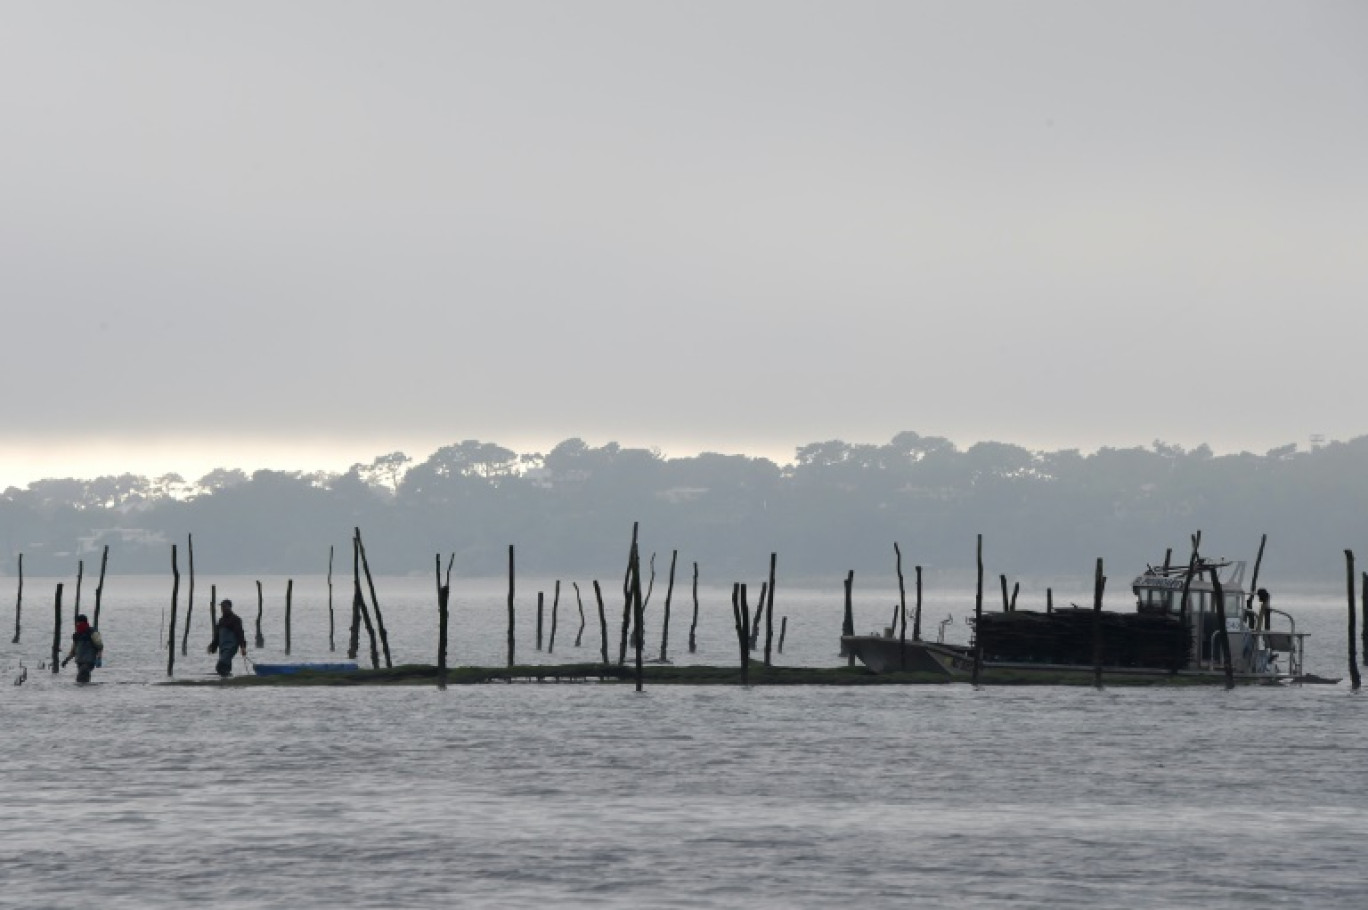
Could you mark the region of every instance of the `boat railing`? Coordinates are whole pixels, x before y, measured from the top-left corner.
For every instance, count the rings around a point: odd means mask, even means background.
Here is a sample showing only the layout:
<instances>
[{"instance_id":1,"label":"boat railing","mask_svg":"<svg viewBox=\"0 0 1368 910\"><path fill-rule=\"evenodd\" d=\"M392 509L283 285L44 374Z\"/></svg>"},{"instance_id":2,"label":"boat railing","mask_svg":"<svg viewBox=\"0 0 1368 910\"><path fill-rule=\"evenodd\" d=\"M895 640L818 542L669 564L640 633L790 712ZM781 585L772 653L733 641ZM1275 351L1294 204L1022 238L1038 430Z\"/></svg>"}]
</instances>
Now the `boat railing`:
<instances>
[{"instance_id":1,"label":"boat railing","mask_svg":"<svg viewBox=\"0 0 1368 910\"><path fill-rule=\"evenodd\" d=\"M1304 643L1307 633L1297 633L1293 622L1293 632L1280 632L1269 630L1241 630L1253 644L1254 654L1261 650L1267 653L1269 661L1275 660L1278 653L1288 654L1288 675L1296 677L1304 675ZM1205 663L1204 669L1215 671L1223 668L1219 640L1221 633L1219 629L1212 633L1209 652L1211 656ZM1291 622L1291 617L1283 614Z\"/></svg>"}]
</instances>

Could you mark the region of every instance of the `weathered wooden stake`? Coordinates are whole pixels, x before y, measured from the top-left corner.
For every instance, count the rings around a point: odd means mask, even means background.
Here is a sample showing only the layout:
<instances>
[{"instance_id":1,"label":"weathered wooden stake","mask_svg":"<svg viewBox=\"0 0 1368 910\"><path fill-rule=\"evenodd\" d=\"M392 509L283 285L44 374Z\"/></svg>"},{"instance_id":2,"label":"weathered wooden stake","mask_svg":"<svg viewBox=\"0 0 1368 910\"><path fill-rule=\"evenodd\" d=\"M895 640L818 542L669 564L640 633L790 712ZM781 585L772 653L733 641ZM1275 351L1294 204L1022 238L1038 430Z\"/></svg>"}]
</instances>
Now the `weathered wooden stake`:
<instances>
[{"instance_id":1,"label":"weathered wooden stake","mask_svg":"<svg viewBox=\"0 0 1368 910\"><path fill-rule=\"evenodd\" d=\"M916 590L916 601L914 617L914 626L913 637L914 641L921 641L922 599L923 592L922 573L922 565L915 566Z\"/></svg>"},{"instance_id":2,"label":"weathered wooden stake","mask_svg":"<svg viewBox=\"0 0 1368 910\"><path fill-rule=\"evenodd\" d=\"M756 649L758 642L759 630L764 614L764 606L768 589L768 582L762 582L762 587L755 612L752 616L752 626L750 632L750 639L749 643L752 650Z\"/></svg>"},{"instance_id":3,"label":"weathered wooden stake","mask_svg":"<svg viewBox=\"0 0 1368 910\"><path fill-rule=\"evenodd\" d=\"M771 667L771 652L773 636L773 606L776 581L776 568L777 554L772 551L770 559L768 585L763 606L765 611L766 619L766 631L764 655L764 666Z\"/></svg>"},{"instance_id":4,"label":"weathered wooden stake","mask_svg":"<svg viewBox=\"0 0 1368 910\"><path fill-rule=\"evenodd\" d=\"M599 582L595 578L593 585L597 603L601 635L601 653L602 661L605 667L610 665L608 639L608 629L604 604Z\"/></svg>"},{"instance_id":5,"label":"weathered wooden stake","mask_svg":"<svg viewBox=\"0 0 1368 910\"><path fill-rule=\"evenodd\" d=\"M1228 635L1223 590L1220 582L1218 569L1214 565L1209 568L1213 590L1213 594L1219 626L1217 638L1223 658L1225 680L1227 689L1233 689L1234 685L1233 675L1232 656Z\"/></svg>"},{"instance_id":6,"label":"weathered wooden stake","mask_svg":"<svg viewBox=\"0 0 1368 910\"><path fill-rule=\"evenodd\" d=\"M555 582L553 597L551 625L549 641L547 649L548 653L553 653L557 630L558 622L558 607L560 595L560 581L558 578Z\"/></svg>"},{"instance_id":7,"label":"weathered wooden stake","mask_svg":"<svg viewBox=\"0 0 1368 910\"><path fill-rule=\"evenodd\" d=\"M537 651L541 651L543 642L544 592L539 591L537 595L536 634L535 646Z\"/></svg>"},{"instance_id":8,"label":"weathered wooden stake","mask_svg":"<svg viewBox=\"0 0 1368 910\"><path fill-rule=\"evenodd\" d=\"M1046 611L1047 615L1052 614L1053 610L1053 595L1052 588L1047 588L1047 592Z\"/></svg>"},{"instance_id":9,"label":"weathered wooden stake","mask_svg":"<svg viewBox=\"0 0 1368 910\"><path fill-rule=\"evenodd\" d=\"M1007 613L1011 612L1011 606L1008 594L1008 584L1006 574L1001 574L1000 578L1003 612Z\"/></svg>"},{"instance_id":10,"label":"weathered wooden stake","mask_svg":"<svg viewBox=\"0 0 1368 910\"><path fill-rule=\"evenodd\" d=\"M732 601L734 620L734 626L740 652L741 682L743 686L748 685L749 643L749 625L750 619L745 595L746 585L739 583L733 583Z\"/></svg>"},{"instance_id":11,"label":"weathered wooden stake","mask_svg":"<svg viewBox=\"0 0 1368 910\"><path fill-rule=\"evenodd\" d=\"M508 618L507 635L507 666L511 669L515 664L515 608L514 604L515 588L515 562L514 545L510 544L508 548L508 584L507 607Z\"/></svg>"},{"instance_id":12,"label":"weathered wooden stake","mask_svg":"<svg viewBox=\"0 0 1368 910\"><path fill-rule=\"evenodd\" d=\"M641 589L639 554L634 547L632 555L632 595L634 622L635 680L636 692L642 692L644 687L643 653L644 645L644 605Z\"/></svg>"},{"instance_id":13,"label":"weathered wooden stake","mask_svg":"<svg viewBox=\"0 0 1368 910\"><path fill-rule=\"evenodd\" d=\"M193 552L193 534L187 534L187 555L189 580L188 585L187 610L181 644L181 656L188 656L188 637L190 633L192 620L195 586L195 576Z\"/></svg>"},{"instance_id":14,"label":"weathered wooden stake","mask_svg":"<svg viewBox=\"0 0 1368 910\"><path fill-rule=\"evenodd\" d=\"M94 619L92 625L95 629L99 630L99 626L101 611L103 589L107 566L109 548L107 544L103 548L100 571L100 575L95 594L95 600Z\"/></svg>"},{"instance_id":15,"label":"weathered wooden stake","mask_svg":"<svg viewBox=\"0 0 1368 910\"><path fill-rule=\"evenodd\" d=\"M258 609L255 620L255 629L254 642L257 649L265 648L265 640L262 628L262 623L264 611L264 595L262 582L259 580L255 581L257 591Z\"/></svg>"},{"instance_id":16,"label":"weathered wooden stake","mask_svg":"<svg viewBox=\"0 0 1368 910\"><path fill-rule=\"evenodd\" d=\"M907 613L905 582L902 566L902 558L899 544L895 540L894 544L895 558L895 566L898 579L899 591L899 615L901 620L899 627L900 657L900 670L906 670L906 651Z\"/></svg>"},{"instance_id":17,"label":"weathered wooden stake","mask_svg":"<svg viewBox=\"0 0 1368 910\"><path fill-rule=\"evenodd\" d=\"M361 603L359 581L359 557L353 540L354 562L354 591L352 601L352 616L349 633L348 658L352 660L357 660L359 649L359 631L361 623L360 607Z\"/></svg>"},{"instance_id":18,"label":"weathered wooden stake","mask_svg":"<svg viewBox=\"0 0 1368 910\"><path fill-rule=\"evenodd\" d=\"M62 606L63 584L59 582L56 586L54 605L54 628L51 652L51 673L58 674L60 667L60 657L62 633Z\"/></svg>"},{"instance_id":19,"label":"weathered wooden stake","mask_svg":"<svg viewBox=\"0 0 1368 910\"><path fill-rule=\"evenodd\" d=\"M171 610L167 639L168 652L167 677L173 677L175 657L175 633L177 621L178 600L180 581L176 544L171 545L171 559L173 578L173 584Z\"/></svg>"},{"instance_id":20,"label":"weathered wooden stake","mask_svg":"<svg viewBox=\"0 0 1368 910\"><path fill-rule=\"evenodd\" d=\"M631 592L631 554L637 552L639 523L634 521L629 552L628 567L623 580L623 591L624 603L620 634L618 666L625 665L628 641L628 635L631 622L632 599Z\"/></svg>"},{"instance_id":21,"label":"weathered wooden stake","mask_svg":"<svg viewBox=\"0 0 1368 910\"><path fill-rule=\"evenodd\" d=\"M854 636L853 599L852 594L854 570L849 570L844 582L844 607L843 636ZM855 649L847 646L846 650L848 657L848 666L853 667L855 663Z\"/></svg>"},{"instance_id":22,"label":"weathered wooden stake","mask_svg":"<svg viewBox=\"0 0 1368 910\"><path fill-rule=\"evenodd\" d=\"M14 636L11 643L16 644L20 643L21 637L21 626L22 600L24 580L23 565L23 555L21 552L18 556L18 588L16 600L15 617L15 629Z\"/></svg>"},{"instance_id":23,"label":"weathered wooden stake","mask_svg":"<svg viewBox=\"0 0 1368 910\"><path fill-rule=\"evenodd\" d=\"M669 629L670 625L672 598L675 578L678 550L672 552L663 616L662 632L659 658L662 663L667 661Z\"/></svg>"},{"instance_id":24,"label":"weathered wooden stake","mask_svg":"<svg viewBox=\"0 0 1368 910\"><path fill-rule=\"evenodd\" d=\"M586 623L581 593L577 582L571 582L575 590L580 622L575 642L575 648L581 647L582 638Z\"/></svg>"},{"instance_id":25,"label":"weathered wooden stake","mask_svg":"<svg viewBox=\"0 0 1368 910\"><path fill-rule=\"evenodd\" d=\"M689 638L689 653L696 653L696 630L698 619L699 608L698 593L698 564L695 560L693 564L693 575L692 590L693 610Z\"/></svg>"},{"instance_id":26,"label":"weathered wooden stake","mask_svg":"<svg viewBox=\"0 0 1368 910\"><path fill-rule=\"evenodd\" d=\"M81 597L84 569L84 560L78 560L78 570L73 608L73 616L80 614L81 608Z\"/></svg>"},{"instance_id":27,"label":"weathered wooden stake","mask_svg":"<svg viewBox=\"0 0 1368 910\"><path fill-rule=\"evenodd\" d=\"M439 629L437 662L438 674L437 685L439 689L445 690L447 686L447 665L450 577L451 565L454 560L454 551L448 564L445 584L442 577L440 555L436 553L435 566L438 606Z\"/></svg>"},{"instance_id":28,"label":"weathered wooden stake","mask_svg":"<svg viewBox=\"0 0 1368 910\"><path fill-rule=\"evenodd\" d=\"M977 578L975 604L974 650L974 658L971 683L977 687L980 679L983 656L983 647L981 629L984 569L982 555L982 534L978 534L977 539Z\"/></svg>"},{"instance_id":29,"label":"weathered wooden stake","mask_svg":"<svg viewBox=\"0 0 1368 910\"><path fill-rule=\"evenodd\" d=\"M290 656L292 648L292 598L293 580L288 578L285 600L285 616L284 637L285 641L284 650L285 655Z\"/></svg>"},{"instance_id":30,"label":"weathered wooden stake","mask_svg":"<svg viewBox=\"0 0 1368 910\"><path fill-rule=\"evenodd\" d=\"M1356 634L1357 613L1355 599L1355 588L1354 555L1352 550L1346 549L1345 553L1347 569L1348 619L1348 632L1347 636L1348 650L1348 665L1352 690L1357 691L1361 686L1361 680L1358 665Z\"/></svg>"},{"instance_id":31,"label":"weathered wooden stake","mask_svg":"<svg viewBox=\"0 0 1368 910\"><path fill-rule=\"evenodd\" d=\"M1103 685L1102 681L1103 667L1103 642L1101 620L1104 581L1103 570L1103 559L1099 557L1096 561L1094 584L1094 596L1092 630L1092 644L1095 688L1101 689Z\"/></svg>"},{"instance_id":32,"label":"weathered wooden stake","mask_svg":"<svg viewBox=\"0 0 1368 910\"><path fill-rule=\"evenodd\" d=\"M353 536L353 607L354 615L358 615L366 630L369 640L372 669L379 669L379 656L375 631L361 587L360 579L361 575L361 542L359 536Z\"/></svg>"},{"instance_id":33,"label":"weathered wooden stake","mask_svg":"<svg viewBox=\"0 0 1368 910\"><path fill-rule=\"evenodd\" d=\"M335 620L333 598L333 579L334 546L330 545L327 577L328 597L329 635L329 652L335 652Z\"/></svg>"},{"instance_id":34,"label":"weathered wooden stake","mask_svg":"<svg viewBox=\"0 0 1368 910\"><path fill-rule=\"evenodd\" d=\"M358 526L354 529L362 565L366 577L368 590L371 598L370 603L375 612L375 618L384 654L386 667L391 669L392 663L386 628L383 619L365 549L360 530Z\"/></svg>"},{"instance_id":35,"label":"weathered wooden stake","mask_svg":"<svg viewBox=\"0 0 1368 910\"><path fill-rule=\"evenodd\" d=\"M1257 583L1266 543L1267 535L1262 534L1252 574L1245 605L1246 611L1252 611L1257 589ZM1259 623L1255 625L1255 629L1266 628L1262 626L1262 618L1260 618Z\"/></svg>"},{"instance_id":36,"label":"weathered wooden stake","mask_svg":"<svg viewBox=\"0 0 1368 910\"><path fill-rule=\"evenodd\" d=\"M787 623L787 617L786 615L781 618L781 628L777 648L777 652L782 655L784 643L786 635Z\"/></svg>"}]
</instances>

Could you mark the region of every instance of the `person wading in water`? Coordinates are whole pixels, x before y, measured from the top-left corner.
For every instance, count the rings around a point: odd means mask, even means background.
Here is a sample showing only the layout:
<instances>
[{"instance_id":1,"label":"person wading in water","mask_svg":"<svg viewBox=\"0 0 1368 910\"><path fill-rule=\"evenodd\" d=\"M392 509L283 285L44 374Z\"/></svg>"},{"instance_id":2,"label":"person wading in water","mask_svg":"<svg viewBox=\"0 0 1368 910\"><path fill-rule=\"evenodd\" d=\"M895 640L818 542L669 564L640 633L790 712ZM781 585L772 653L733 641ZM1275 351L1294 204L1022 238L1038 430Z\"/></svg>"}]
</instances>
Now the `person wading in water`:
<instances>
[{"instance_id":1,"label":"person wading in water","mask_svg":"<svg viewBox=\"0 0 1368 910\"><path fill-rule=\"evenodd\" d=\"M77 684L85 684L91 682L91 674L102 654L103 646L102 639L98 631L91 627L85 614L78 614L75 618L75 631L72 637L72 644L68 653L62 661L62 667L66 666L71 660L75 659L78 667Z\"/></svg>"},{"instance_id":2,"label":"person wading in water","mask_svg":"<svg viewBox=\"0 0 1368 910\"><path fill-rule=\"evenodd\" d=\"M231 600L224 599L220 604L221 614L216 626L216 638L208 647L210 653L218 652L216 671L220 677L230 677L232 673L232 661L239 652L246 655L247 643L241 619L233 612Z\"/></svg>"}]
</instances>

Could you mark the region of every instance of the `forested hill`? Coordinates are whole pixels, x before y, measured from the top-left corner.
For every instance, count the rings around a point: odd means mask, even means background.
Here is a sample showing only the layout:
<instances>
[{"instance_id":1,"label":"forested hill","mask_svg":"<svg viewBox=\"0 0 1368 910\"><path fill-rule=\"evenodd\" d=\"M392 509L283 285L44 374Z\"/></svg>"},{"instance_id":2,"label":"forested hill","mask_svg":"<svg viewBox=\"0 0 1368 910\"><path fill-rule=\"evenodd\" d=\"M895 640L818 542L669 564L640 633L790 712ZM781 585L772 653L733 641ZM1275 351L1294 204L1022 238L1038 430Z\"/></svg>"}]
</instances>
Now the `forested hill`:
<instances>
[{"instance_id":1,"label":"forested hill","mask_svg":"<svg viewBox=\"0 0 1368 910\"><path fill-rule=\"evenodd\" d=\"M90 573L108 544L111 572L168 572L170 546L193 534L197 570L206 573L322 574L335 546L339 572L349 572L351 529L361 527L373 568L382 573L431 572L435 553L450 557L460 575L497 575L506 571L508 545L516 545L519 572L582 578L620 575L634 521L640 522L643 553L678 551L682 568L697 562L710 580L760 577L774 551L789 577L843 576L847 570L892 574L896 541L906 567L973 570L976 535L983 534L992 575L1086 574L1100 556L1121 575L1163 559L1166 546L1185 559L1191 532L1201 529L1205 554L1252 560L1262 533L1270 538L1263 569L1285 578L1343 580L1345 548L1368 554L1368 436L1299 451L1295 445L1257 454L1215 455L1205 446L1188 450L1158 442L1147 448L1033 452L1013 444L986 442L961 450L946 440L904 431L884 445L823 442L800 447L790 465L735 454L665 458L655 451L566 440L546 454L521 454L492 443L468 441L444 447L420 463L396 452L338 474L220 469L192 483L178 476L43 480L0 496L0 571L13 576L22 552L26 575L72 575L79 560Z\"/></svg>"}]
</instances>

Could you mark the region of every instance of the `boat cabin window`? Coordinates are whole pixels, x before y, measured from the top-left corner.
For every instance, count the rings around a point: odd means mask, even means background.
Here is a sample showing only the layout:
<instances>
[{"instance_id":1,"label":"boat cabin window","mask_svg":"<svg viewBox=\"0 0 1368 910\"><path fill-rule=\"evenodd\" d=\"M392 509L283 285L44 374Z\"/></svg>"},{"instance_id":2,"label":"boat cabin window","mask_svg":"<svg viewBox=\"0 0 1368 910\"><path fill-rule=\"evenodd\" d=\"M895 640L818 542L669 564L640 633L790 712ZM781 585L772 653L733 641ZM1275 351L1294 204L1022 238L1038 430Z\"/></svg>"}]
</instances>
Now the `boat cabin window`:
<instances>
[{"instance_id":1,"label":"boat cabin window","mask_svg":"<svg viewBox=\"0 0 1368 910\"><path fill-rule=\"evenodd\" d=\"M1138 593L1137 612L1150 614L1177 613L1178 608L1173 598L1173 592L1165 589L1140 589Z\"/></svg>"}]
</instances>

